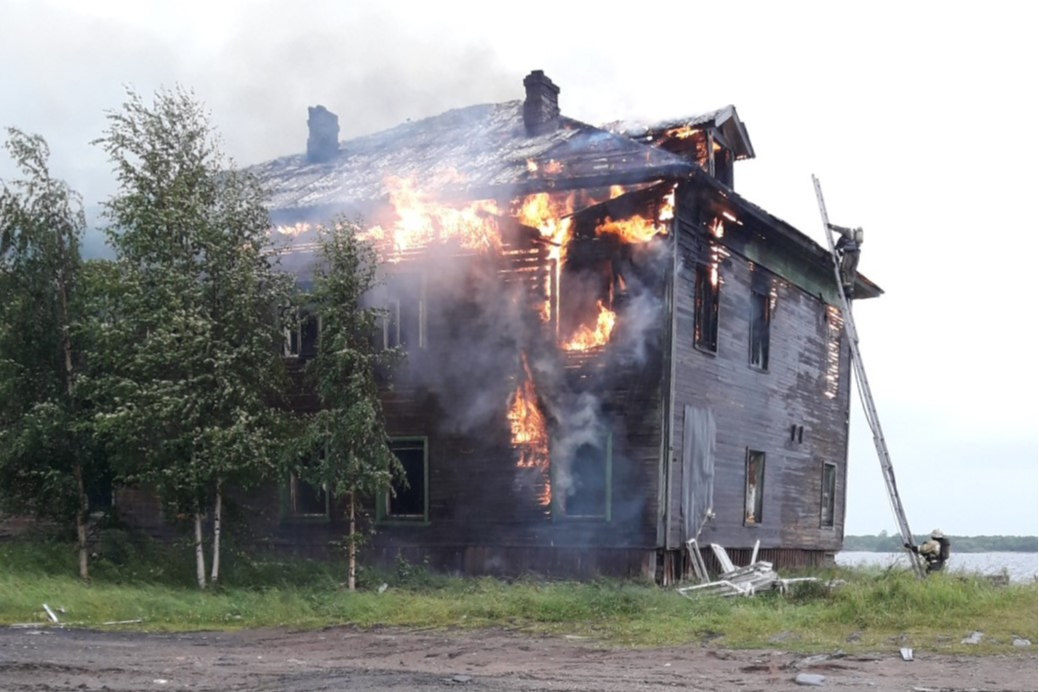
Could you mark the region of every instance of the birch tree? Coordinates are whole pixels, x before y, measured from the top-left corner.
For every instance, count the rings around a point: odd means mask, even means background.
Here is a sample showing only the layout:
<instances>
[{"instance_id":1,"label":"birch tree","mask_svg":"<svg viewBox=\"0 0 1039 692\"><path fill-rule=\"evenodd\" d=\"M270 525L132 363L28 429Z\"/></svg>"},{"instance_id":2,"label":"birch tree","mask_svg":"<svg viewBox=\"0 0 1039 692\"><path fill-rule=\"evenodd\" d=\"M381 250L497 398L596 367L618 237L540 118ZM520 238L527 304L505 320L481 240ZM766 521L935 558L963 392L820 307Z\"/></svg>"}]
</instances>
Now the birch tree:
<instances>
[{"instance_id":1,"label":"birch tree","mask_svg":"<svg viewBox=\"0 0 1039 692\"><path fill-rule=\"evenodd\" d=\"M210 514L213 526L210 583L218 582L224 499L228 486L245 487L271 477L278 458L278 401L284 382L281 354L283 331L280 315L291 294L291 279L278 269L261 187L253 177L234 168L222 155L207 116L192 94L180 89L158 91L150 104L131 91L122 107L107 114L108 127L99 141L113 164L119 191L105 204L109 239L116 251L121 280L119 324L108 333L115 364L103 387L109 408L98 425L110 441L125 478L154 487L165 502L192 518L198 586L205 589L204 519Z\"/></svg>"},{"instance_id":2,"label":"birch tree","mask_svg":"<svg viewBox=\"0 0 1039 692\"><path fill-rule=\"evenodd\" d=\"M324 485L333 499L346 503L348 526L348 587L352 592L356 586L359 502L363 499L390 491L395 480L403 478L403 467L388 445L376 374L380 367L390 368L401 359L400 350L379 350L372 341L382 315L379 309L362 305L363 298L378 284L376 255L371 246L357 238L357 227L343 219L319 230L320 262L308 302L321 327L317 357L308 364L308 377L320 402L320 410L309 418L300 448L310 463L300 471L310 482Z\"/></svg>"},{"instance_id":3,"label":"birch tree","mask_svg":"<svg viewBox=\"0 0 1039 692\"><path fill-rule=\"evenodd\" d=\"M0 181L0 401L0 508L57 520L76 529L80 577L89 579L87 536L88 503L87 486L104 464L93 442L90 405L81 398L78 383L83 361L83 321L86 303L81 294L83 266L79 251L86 220L79 196L48 170L49 150L43 138L9 128L5 148L24 177L10 182Z\"/></svg>"}]
</instances>

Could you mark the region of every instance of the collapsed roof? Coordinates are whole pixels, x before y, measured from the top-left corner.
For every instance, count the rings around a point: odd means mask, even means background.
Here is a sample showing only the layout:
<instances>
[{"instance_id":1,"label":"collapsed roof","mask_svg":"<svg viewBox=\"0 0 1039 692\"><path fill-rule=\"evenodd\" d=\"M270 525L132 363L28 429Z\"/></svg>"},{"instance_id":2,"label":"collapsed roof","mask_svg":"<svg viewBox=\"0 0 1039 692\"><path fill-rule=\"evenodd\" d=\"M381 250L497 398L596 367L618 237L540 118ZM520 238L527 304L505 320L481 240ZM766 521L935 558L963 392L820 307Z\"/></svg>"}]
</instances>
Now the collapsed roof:
<instances>
[{"instance_id":1,"label":"collapsed roof","mask_svg":"<svg viewBox=\"0 0 1039 692\"><path fill-rule=\"evenodd\" d=\"M376 133L338 142L338 118L321 106L310 108L310 133L306 153L278 158L249 168L270 190L269 208L276 223L291 223L329 216L336 212L361 213L386 201L395 180L407 180L411 187L440 200L511 199L532 193L697 178L765 223L784 242L804 253L813 263L829 265L829 251L793 227L734 193L729 185L703 172L692 143L710 132L708 151L723 146L735 161L756 156L745 126L732 105L707 113L648 124L613 122L601 128L561 115L558 106L559 88L539 70L525 78L526 100L464 107ZM858 281L863 297L873 297L883 292L861 274Z\"/></svg>"},{"instance_id":2,"label":"collapsed roof","mask_svg":"<svg viewBox=\"0 0 1039 692\"><path fill-rule=\"evenodd\" d=\"M387 193L386 180L392 177L410 179L414 187L441 198L464 197L469 199L507 197L553 189L572 189L604 183L633 184L691 173L694 164L683 158L605 130L560 115L557 129L531 136L526 132L523 101L469 106L339 143L338 152L326 162L313 162L304 154L282 157L251 168L272 191L271 208L280 212L357 205L382 199Z\"/></svg>"}]
</instances>

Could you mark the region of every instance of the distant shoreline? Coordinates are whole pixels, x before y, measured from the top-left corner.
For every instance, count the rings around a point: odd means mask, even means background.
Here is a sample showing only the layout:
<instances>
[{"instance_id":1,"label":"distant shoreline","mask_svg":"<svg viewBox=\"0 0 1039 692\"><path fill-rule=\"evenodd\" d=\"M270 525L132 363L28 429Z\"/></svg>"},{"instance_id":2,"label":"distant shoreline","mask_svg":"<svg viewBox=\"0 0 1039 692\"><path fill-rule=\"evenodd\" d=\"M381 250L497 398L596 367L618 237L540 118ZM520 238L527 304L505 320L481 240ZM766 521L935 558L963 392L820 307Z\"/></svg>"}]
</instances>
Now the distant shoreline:
<instances>
[{"instance_id":1,"label":"distant shoreline","mask_svg":"<svg viewBox=\"0 0 1039 692\"><path fill-rule=\"evenodd\" d=\"M1039 536L961 536L949 535L948 538L954 551L961 553L977 553L998 552L1039 553ZM903 549L902 540L898 535L890 535L885 532L877 535L850 535L844 537L843 551L884 553L889 552L897 552ZM914 543L918 545L930 539L928 534L919 534L914 536Z\"/></svg>"}]
</instances>

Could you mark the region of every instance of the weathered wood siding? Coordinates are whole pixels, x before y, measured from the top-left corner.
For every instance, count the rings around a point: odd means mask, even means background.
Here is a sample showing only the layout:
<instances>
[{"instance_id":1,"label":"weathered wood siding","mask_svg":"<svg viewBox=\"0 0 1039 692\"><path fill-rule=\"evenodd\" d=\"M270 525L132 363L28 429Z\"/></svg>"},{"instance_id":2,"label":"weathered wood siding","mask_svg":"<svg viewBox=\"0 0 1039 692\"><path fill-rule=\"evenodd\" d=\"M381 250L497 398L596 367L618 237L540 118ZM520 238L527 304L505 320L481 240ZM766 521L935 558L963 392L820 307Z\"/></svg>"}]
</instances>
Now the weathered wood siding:
<instances>
[{"instance_id":1,"label":"weathered wood siding","mask_svg":"<svg viewBox=\"0 0 1039 692\"><path fill-rule=\"evenodd\" d=\"M768 228L758 228L748 219L744 226L726 222L723 238L714 238L707 229L714 212L703 191L680 189L677 216L678 273L675 278L674 403L671 413L670 497L666 538L669 546L679 548L687 537L682 534L681 495L683 410L686 405L711 409L717 425L714 495L715 519L706 525L700 543L716 542L729 548L749 548L759 538L763 548L835 551L841 547L843 534L849 397L848 350L840 334L840 372L835 399L827 396L828 341L831 337L825 302L769 269L774 259L788 277L796 277L797 263L777 252L768 241ZM719 257L720 303L717 353L708 353L693 346L695 265L709 262ZM752 287L766 286L775 296L771 327L768 371L749 365L749 333ZM747 449L766 453L761 522L748 526L744 522ZM823 466L826 462L837 464L834 527L822 527L820 518ZM810 286L824 278L807 274L799 283ZM792 426L803 426L803 436L790 439Z\"/></svg>"}]
</instances>

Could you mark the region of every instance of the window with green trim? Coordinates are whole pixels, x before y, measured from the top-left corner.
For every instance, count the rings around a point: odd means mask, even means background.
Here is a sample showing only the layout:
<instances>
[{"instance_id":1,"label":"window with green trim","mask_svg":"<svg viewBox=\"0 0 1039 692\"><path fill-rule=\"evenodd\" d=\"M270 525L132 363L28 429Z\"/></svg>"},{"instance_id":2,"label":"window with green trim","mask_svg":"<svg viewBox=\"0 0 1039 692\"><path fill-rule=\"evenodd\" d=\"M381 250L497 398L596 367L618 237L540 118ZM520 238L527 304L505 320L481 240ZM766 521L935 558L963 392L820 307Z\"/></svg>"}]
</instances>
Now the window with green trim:
<instances>
[{"instance_id":1,"label":"window with green trim","mask_svg":"<svg viewBox=\"0 0 1039 692\"><path fill-rule=\"evenodd\" d=\"M428 458L427 441L425 437L391 439L389 446L399 460L404 470L404 482L397 481L391 490L378 498L377 513L379 520L389 522L427 522L429 517L428 504Z\"/></svg>"},{"instance_id":2,"label":"window with green trim","mask_svg":"<svg viewBox=\"0 0 1039 692\"><path fill-rule=\"evenodd\" d=\"M554 463L553 468L557 498L556 506L561 515L565 518L611 520L612 498L612 435L608 435L599 443L587 442L579 446L565 463Z\"/></svg>"},{"instance_id":3,"label":"window with green trim","mask_svg":"<svg viewBox=\"0 0 1039 692\"><path fill-rule=\"evenodd\" d=\"M296 473L290 473L286 485L282 488L281 507L282 520L288 522L328 521L330 517L330 502L329 495L324 486L311 483L303 479Z\"/></svg>"}]
</instances>

